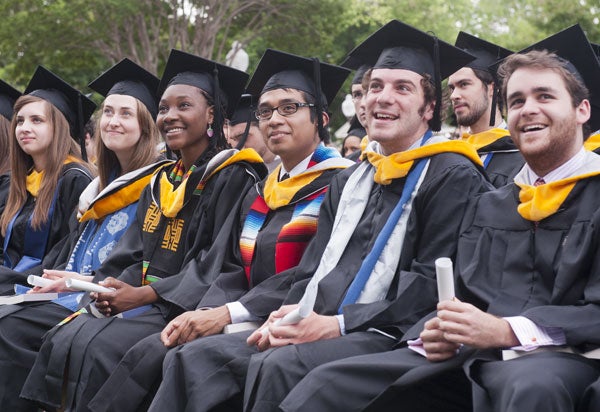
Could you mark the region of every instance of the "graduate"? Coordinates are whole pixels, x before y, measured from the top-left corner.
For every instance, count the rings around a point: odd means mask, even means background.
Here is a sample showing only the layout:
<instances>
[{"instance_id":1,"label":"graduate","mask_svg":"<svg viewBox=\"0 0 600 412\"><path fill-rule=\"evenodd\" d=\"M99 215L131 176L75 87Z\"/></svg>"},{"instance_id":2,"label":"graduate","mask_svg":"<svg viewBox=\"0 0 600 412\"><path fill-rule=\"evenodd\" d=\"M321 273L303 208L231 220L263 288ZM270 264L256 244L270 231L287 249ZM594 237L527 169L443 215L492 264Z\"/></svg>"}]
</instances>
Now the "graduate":
<instances>
[{"instance_id":1,"label":"graduate","mask_svg":"<svg viewBox=\"0 0 600 412\"><path fill-rule=\"evenodd\" d=\"M282 161L279 157L270 151L260 131L258 121L254 113L256 105L252 95L248 94L243 94L232 116L228 120L226 129L227 139L231 146L238 149L247 148L252 148L261 156L270 174Z\"/></svg>"},{"instance_id":2,"label":"graduate","mask_svg":"<svg viewBox=\"0 0 600 412\"><path fill-rule=\"evenodd\" d=\"M163 366L163 379L150 410L159 411L175 405L181 410L208 410L225 406L240 407L242 393L246 409L273 410L301 377L319 364L353 355L389 350L410 326L434 307L436 301L434 260L440 256L454 256L459 225L468 199L490 187L480 172L481 161L471 145L432 136L432 130L440 127L441 80L471 60L473 56L394 19L350 53L373 65L366 102L367 117L371 142L362 162L334 176L321 208L317 232L297 267L266 280L253 289L262 289L291 277L292 286L287 296L268 295L276 311L269 315L266 305L252 313L268 320L259 331L207 337L184 345L169 353ZM293 311L296 324L276 325L275 321Z\"/></svg>"},{"instance_id":3,"label":"graduate","mask_svg":"<svg viewBox=\"0 0 600 412\"><path fill-rule=\"evenodd\" d=\"M418 323L403 338L410 346L388 352L345 359L313 370L287 397L280 406L283 411L307 410L322 411L335 407L341 410L400 410L421 411L444 410L505 411L573 411L580 406L585 387L600 377L598 362L583 355L600 345L598 321L600 314L600 255L598 251L599 229L600 156L583 149L584 127L597 128L599 123L600 67L582 29L576 25L507 58L499 69L507 111L507 122L512 138L527 162L512 183L473 200L465 215L458 247L456 266L456 299L439 302L436 311ZM577 411L595 411L598 404L594 404Z\"/></svg>"},{"instance_id":4,"label":"graduate","mask_svg":"<svg viewBox=\"0 0 600 412\"><path fill-rule=\"evenodd\" d=\"M327 109L349 72L345 69L279 51L268 49L263 56L247 88L260 97L256 111L244 104L246 114L239 106L235 114L247 119L251 114L257 121L265 143L270 150L281 158L281 165L247 194L240 215L240 224L226 244L219 245L221 249L231 249L218 275L198 305L198 310L186 312L170 322L162 332L144 339L127 352L115 370L88 406L92 411L126 411L146 408L160 382L164 357L169 348L207 336L221 333L225 326L233 324L237 327L258 327L247 323L258 319L253 314L257 305L270 307L268 295L256 296L248 303L248 291L253 290L265 280L297 265L305 249L316 231L319 209L332 177L352 163L340 157L335 149L322 145L322 134L327 132L328 118ZM322 91L316 89L315 72L319 76ZM322 118L322 125L317 120L317 112ZM296 106L296 104L309 104L314 106ZM279 290L286 287L285 283L278 286ZM171 405L170 409L178 409L177 405Z\"/></svg>"},{"instance_id":5,"label":"graduate","mask_svg":"<svg viewBox=\"0 0 600 412\"><path fill-rule=\"evenodd\" d=\"M0 221L0 239L3 243L3 259L0 269L0 293L12 292L13 283L25 283L25 277L20 273L38 266L54 245L70 233L69 220L77 205L80 194L91 181L92 176L85 159L85 152L81 137L83 125L90 117L96 107L93 102L47 69L38 66L23 95L17 99L11 124L10 145L11 174L9 190L0 202L2 207Z\"/></svg>"},{"instance_id":6,"label":"graduate","mask_svg":"<svg viewBox=\"0 0 600 412\"><path fill-rule=\"evenodd\" d=\"M237 102L248 76L242 72L178 50L172 50L158 89L161 96L158 107L157 125L171 150L178 153L180 160L156 173L141 196L134 221L105 262L94 273L94 281L116 290L105 293L91 293L89 297L95 301L79 310L75 316L52 329L47 335L20 396L52 408L62 407L72 410L86 410L89 401L104 382L123 354L135 343L147 336L161 331L172 318L197 304L193 284L209 285L211 280L183 270L187 263L196 268L195 259L200 259L214 243L221 230L229 236L243 196L266 172L261 159L254 151L227 150L222 128L229 102ZM84 298L82 306L89 301Z\"/></svg>"},{"instance_id":7,"label":"graduate","mask_svg":"<svg viewBox=\"0 0 600 412\"><path fill-rule=\"evenodd\" d=\"M496 75L495 70L489 67L497 61L510 55L511 51L461 31L454 45L474 55L476 59L454 73L448 79L448 86L455 115L459 126L468 128L468 132L463 134L461 138L474 145L481 157L488 177L495 187L500 187L510 182L523 165L524 161L521 155L509 136L505 123L501 116L502 99L498 99Z\"/></svg>"},{"instance_id":8,"label":"graduate","mask_svg":"<svg viewBox=\"0 0 600 412\"><path fill-rule=\"evenodd\" d=\"M97 147L99 176L95 178L81 194L77 213L80 223L77 229L61 244L56 245L53 251L45 257L42 263L44 277L55 281L52 285L37 289L33 292L65 291L64 279L75 277L84 280L91 280L90 273L98 268L107 257L135 218L138 201L143 188L148 184L154 170L166 161L156 162L158 155L156 148L160 134L154 122L157 108L157 102L154 93L160 80L129 60L125 58L90 84L91 88L106 97L102 105L95 140ZM43 335L60 321L73 313L83 293L74 293L50 302L27 303L0 307L0 367L2 371L0 385L3 389L0 401L0 409L13 411L36 410L36 405L19 399L20 391L41 344Z\"/></svg>"}]
</instances>

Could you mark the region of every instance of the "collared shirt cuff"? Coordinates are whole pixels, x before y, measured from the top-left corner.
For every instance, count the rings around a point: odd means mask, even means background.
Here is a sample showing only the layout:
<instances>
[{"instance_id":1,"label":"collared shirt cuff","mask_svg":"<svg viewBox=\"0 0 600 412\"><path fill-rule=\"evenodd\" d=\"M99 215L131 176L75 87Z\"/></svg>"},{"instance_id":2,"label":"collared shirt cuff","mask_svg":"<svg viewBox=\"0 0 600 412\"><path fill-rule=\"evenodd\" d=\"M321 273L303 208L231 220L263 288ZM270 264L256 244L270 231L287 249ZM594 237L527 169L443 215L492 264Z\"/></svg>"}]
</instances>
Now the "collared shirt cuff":
<instances>
[{"instance_id":1,"label":"collared shirt cuff","mask_svg":"<svg viewBox=\"0 0 600 412\"><path fill-rule=\"evenodd\" d=\"M340 329L340 334L343 335L341 336L346 335L345 324L344 318L343 314L338 314L340 315L335 315L335 316L338 321L338 322Z\"/></svg>"},{"instance_id":2,"label":"collared shirt cuff","mask_svg":"<svg viewBox=\"0 0 600 412\"><path fill-rule=\"evenodd\" d=\"M542 346L560 346L566 344L566 337L562 329L557 327L542 327L537 325L526 317L520 316L515 317L508 317L502 318L509 323L515 335L519 341L520 345L510 348L515 350L530 351Z\"/></svg>"},{"instance_id":3,"label":"collared shirt cuff","mask_svg":"<svg viewBox=\"0 0 600 412\"><path fill-rule=\"evenodd\" d=\"M237 301L235 302L226 303L226 307L228 308L230 315L232 324L255 321L259 321L260 319L249 312L242 303Z\"/></svg>"}]
</instances>

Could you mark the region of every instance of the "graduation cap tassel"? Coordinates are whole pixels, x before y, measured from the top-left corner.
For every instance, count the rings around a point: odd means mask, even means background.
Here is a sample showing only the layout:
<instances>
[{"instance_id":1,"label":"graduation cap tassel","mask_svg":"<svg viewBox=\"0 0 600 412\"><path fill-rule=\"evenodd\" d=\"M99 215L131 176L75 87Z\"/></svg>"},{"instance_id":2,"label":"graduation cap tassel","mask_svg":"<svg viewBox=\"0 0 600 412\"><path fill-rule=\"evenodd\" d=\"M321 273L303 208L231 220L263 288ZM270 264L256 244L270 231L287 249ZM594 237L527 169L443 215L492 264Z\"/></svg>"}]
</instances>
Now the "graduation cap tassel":
<instances>
[{"instance_id":1,"label":"graduation cap tassel","mask_svg":"<svg viewBox=\"0 0 600 412\"><path fill-rule=\"evenodd\" d=\"M244 132L241 138L236 147L237 151L243 149L248 137L250 127L253 120L254 114L252 103L251 102L250 109L248 115Z\"/></svg>"},{"instance_id":2,"label":"graduation cap tassel","mask_svg":"<svg viewBox=\"0 0 600 412\"><path fill-rule=\"evenodd\" d=\"M214 95L213 97L214 101L214 108L213 127L216 131L217 135L214 140L215 140L215 146L217 147L221 146L226 147L223 143L223 131L221 119L222 110L221 105L221 95L220 97L221 90L219 84L219 72L217 67L215 64L213 71L213 77L214 87L213 85Z\"/></svg>"},{"instance_id":3,"label":"graduation cap tassel","mask_svg":"<svg viewBox=\"0 0 600 412\"><path fill-rule=\"evenodd\" d=\"M436 102L432 122L432 127L431 127L433 131L439 131L441 128L441 112L442 100L441 83L440 64L439 41L437 37L433 35L434 45L433 49L434 71L434 84L436 91Z\"/></svg>"},{"instance_id":4,"label":"graduation cap tassel","mask_svg":"<svg viewBox=\"0 0 600 412\"><path fill-rule=\"evenodd\" d=\"M496 113L498 94L498 88L496 87L496 83L494 83L494 87L493 91L491 109L489 126L494 126L496 121Z\"/></svg>"},{"instance_id":5,"label":"graduation cap tassel","mask_svg":"<svg viewBox=\"0 0 600 412\"><path fill-rule=\"evenodd\" d=\"M77 120L79 128L79 137L78 135L81 151L81 155L84 162L88 161L85 144L85 127L83 119L83 105L81 93L77 93Z\"/></svg>"},{"instance_id":6,"label":"graduation cap tassel","mask_svg":"<svg viewBox=\"0 0 600 412\"><path fill-rule=\"evenodd\" d=\"M315 81L315 86L316 90L314 95L316 99L316 111L318 130L321 141L325 141L326 137L324 130L323 120L322 116L323 110L321 95L321 87L320 64L319 59L315 57L311 60L313 60L313 77Z\"/></svg>"}]
</instances>

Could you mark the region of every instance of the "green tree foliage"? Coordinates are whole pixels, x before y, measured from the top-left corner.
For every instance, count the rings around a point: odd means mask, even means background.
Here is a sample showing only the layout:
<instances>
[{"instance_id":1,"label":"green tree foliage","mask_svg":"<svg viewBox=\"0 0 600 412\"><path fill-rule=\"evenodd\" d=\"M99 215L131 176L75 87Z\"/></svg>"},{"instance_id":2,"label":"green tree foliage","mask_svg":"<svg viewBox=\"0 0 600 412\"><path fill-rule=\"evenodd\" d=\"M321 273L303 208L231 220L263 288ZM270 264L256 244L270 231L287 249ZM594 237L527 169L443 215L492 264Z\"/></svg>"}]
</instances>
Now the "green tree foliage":
<instances>
[{"instance_id":1,"label":"green tree foliage","mask_svg":"<svg viewBox=\"0 0 600 412\"><path fill-rule=\"evenodd\" d=\"M169 50L175 47L223 62L233 40L241 41L250 56L250 72L254 68L263 51L269 47L307 56L315 56L325 61L339 63L352 48L384 23L395 18L436 35L452 44L459 30L464 30L515 50L522 48L576 22L582 24L591 41L600 42L600 4L593 0L473 0L260 0L3 0L0 5L3 22L0 26L0 78L20 87L26 84L37 64L42 64L55 71L66 80L82 88L103 70L123 57L129 57L155 73L160 73ZM337 111L340 100L332 106ZM336 124L343 120L333 119Z\"/></svg>"}]
</instances>

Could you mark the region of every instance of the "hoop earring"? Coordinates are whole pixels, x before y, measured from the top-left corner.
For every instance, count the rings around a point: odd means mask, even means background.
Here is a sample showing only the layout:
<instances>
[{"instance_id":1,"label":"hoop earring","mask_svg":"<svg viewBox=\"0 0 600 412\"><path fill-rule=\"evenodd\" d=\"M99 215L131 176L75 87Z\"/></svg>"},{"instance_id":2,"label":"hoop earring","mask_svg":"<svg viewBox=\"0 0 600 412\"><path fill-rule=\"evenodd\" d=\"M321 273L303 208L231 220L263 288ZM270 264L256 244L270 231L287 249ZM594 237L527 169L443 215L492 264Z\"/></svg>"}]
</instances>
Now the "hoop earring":
<instances>
[{"instance_id":1,"label":"hoop earring","mask_svg":"<svg viewBox=\"0 0 600 412\"><path fill-rule=\"evenodd\" d=\"M214 134L213 127L212 129L212 124L213 123L209 124L209 126L207 130L207 134L209 138L212 138Z\"/></svg>"}]
</instances>

